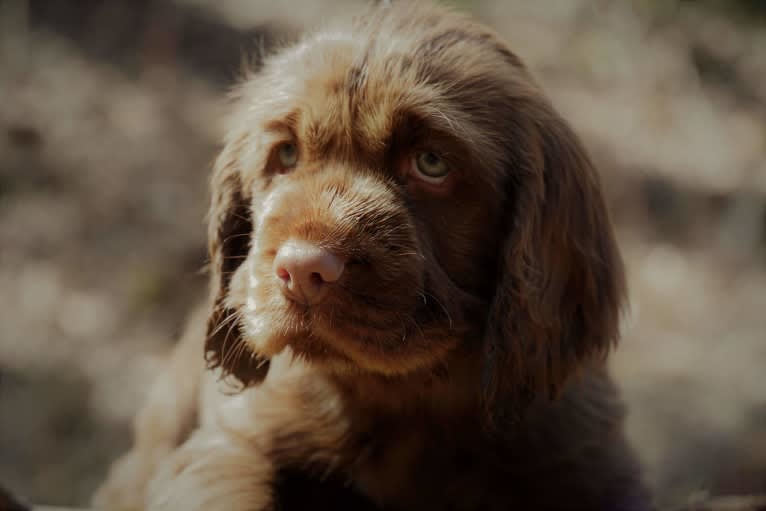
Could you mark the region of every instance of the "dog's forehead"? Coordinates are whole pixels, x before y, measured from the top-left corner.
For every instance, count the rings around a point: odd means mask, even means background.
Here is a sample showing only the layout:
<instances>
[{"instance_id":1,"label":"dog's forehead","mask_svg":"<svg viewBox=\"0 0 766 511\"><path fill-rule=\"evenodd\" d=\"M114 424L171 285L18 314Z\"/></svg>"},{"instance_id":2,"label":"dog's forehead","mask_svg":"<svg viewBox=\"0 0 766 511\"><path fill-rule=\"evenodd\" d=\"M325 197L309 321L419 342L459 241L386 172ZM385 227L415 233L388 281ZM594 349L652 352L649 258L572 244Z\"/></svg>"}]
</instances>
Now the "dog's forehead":
<instances>
[{"instance_id":1,"label":"dog's forehead","mask_svg":"<svg viewBox=\"0 0 766 511\"><path fill-rule=\"evenodd\" d=\"M352 155L368 154L374 157L384 152L402 119L417 118L429 127L459 140L482 156L498 154L496 148L501 142L490 135L505 133L508 117L501 114L509 103L508 90L524 91L527 75L519 61L491 31L452 13L414 6L395 13L383 10L358 23L319 31L269 59L259 76L243 88L250 112L249 129L282 123L310 154L321 155L331 151Z\"/></svg>"},{"instance_id":2,"label":"dog's forehead","mask_svg":"<svg viewBox=\"0 0 766 511\"><path fill-rule=\"evenodd\" d=\"M290 111L287 116L300 140L313 152L320 153L331 149L365 150L373 153L385 148L397 120L409 114L417 114L422 117L438 111L443 119L449 114L449 108L439 84L412 63L416 57L414 41L396 34L384 45L367 35L336 33L321 34L299 46L278 66L295 72L291 85L285 88L283 97ZM431 66L435 68L439 64L432 61Z\"/></svg>"}]
</instances>

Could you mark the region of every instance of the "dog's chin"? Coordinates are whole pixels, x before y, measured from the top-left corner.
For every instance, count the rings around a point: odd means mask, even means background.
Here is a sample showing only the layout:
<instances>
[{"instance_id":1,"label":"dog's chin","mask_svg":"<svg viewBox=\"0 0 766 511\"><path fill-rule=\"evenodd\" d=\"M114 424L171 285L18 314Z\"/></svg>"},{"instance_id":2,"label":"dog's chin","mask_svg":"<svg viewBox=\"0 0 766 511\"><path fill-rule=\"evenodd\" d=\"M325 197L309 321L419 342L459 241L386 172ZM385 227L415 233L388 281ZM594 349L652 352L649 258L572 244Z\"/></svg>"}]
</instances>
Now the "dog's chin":
<instances>
[{"instance_id":1,"label":"dog's chin","mask_svg":"<svg viewBox=\"0 0 766 511\"><path fill-rule=\"evenodd\" d=\"M259 358L271 359L289 348L292 356L320 371L335 375L353 375L363 373L379 373L375 367L366 367L366 364L358 362L345 353L334 348L332 343L320 338L315 334L307 330L300 332L294 332L288 335L282 335L273 333L265 337L242 339L253 353L257 354Z\"/></svg>"},{"instance_id":2,"label":"dog's chin","mask_svg":"<svg viewBox=\"0 0 766 511\"><path fill-rule=\"evenodd\" d=\"M457 337L446 333L430 344L429 349L422 349L427 342L423 337L424 333L421 327L408 329L404 324L401 331L381 330L377 332L366 332L365 337L352 335L344 329L333 327L332 312L321 307L308 307L287 301L278 311L272 310L262 314L244 314L243 340L249 349L261 358L270 359L289 347L294 355L318 369L333 374L375 374L387 376L401 375L430 368L443 362L457 344Z\"/></svg>"}]
</instances>

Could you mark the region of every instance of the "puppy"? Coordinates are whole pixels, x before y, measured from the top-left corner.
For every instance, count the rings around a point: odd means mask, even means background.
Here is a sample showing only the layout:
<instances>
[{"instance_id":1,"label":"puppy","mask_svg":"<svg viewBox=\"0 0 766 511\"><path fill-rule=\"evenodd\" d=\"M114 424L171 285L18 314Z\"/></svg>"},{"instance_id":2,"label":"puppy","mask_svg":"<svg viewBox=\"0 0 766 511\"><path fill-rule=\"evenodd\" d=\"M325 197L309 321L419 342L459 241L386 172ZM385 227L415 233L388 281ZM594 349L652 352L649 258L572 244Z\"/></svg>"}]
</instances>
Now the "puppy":
<instances>
[{"instance_id":1,"label":"puppy","mask_svg":"<svg viewBox=\"0 0 766 511\"><path fill-rule=\"evenodd\" d=\"M652 508L623 431L623 407L603 363L616 338L625 289L623 268L596 172L580 141L551 105L518 57L491 31L457 13L428 5L397 2L377 8L353 23L316 32L271 57L238 87L228 135L213 172L209 232L211 296L207 310L198 312L138 418L135 448L115 465L95 504L102 509L253 510L292 509L507 510L644 510ZM213 381L223 375L240 383L238 391L221 392Z\"/></svg>"}]
</instances>

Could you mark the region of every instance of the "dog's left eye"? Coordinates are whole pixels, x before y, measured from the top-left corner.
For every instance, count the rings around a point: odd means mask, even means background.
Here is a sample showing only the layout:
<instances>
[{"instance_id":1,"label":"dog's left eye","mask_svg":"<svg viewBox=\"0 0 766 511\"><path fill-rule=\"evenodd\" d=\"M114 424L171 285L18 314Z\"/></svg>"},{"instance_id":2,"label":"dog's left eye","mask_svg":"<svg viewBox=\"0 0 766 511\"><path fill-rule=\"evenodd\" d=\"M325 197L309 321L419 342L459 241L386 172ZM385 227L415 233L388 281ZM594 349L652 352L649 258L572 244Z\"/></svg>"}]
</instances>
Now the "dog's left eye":
<instances>
[{"instance_id":1,"label":"dog's left eye","mask_svg":"<svg viewBox=\"0 0 766 511\"><path fill-rule=\"evenodd\" d=\"M280 145L278 149L278 156L280 165L283 169L287 169L291 168L295 166L298 160L298 149L296 144L291 142L287 142Z\"/></svg>"},{"instance_id":2,"label":"dog's left eye","mask_svg":"<svg viewBox=\"0 0 766 511\"><path fill-rule=\"evenodd\" d=\"M419 178L432 183L441 183L447 176L450 172L448 165L440 155L431 151L418 152L414 155L413 162Z\"/></svg>"}]
</instances>

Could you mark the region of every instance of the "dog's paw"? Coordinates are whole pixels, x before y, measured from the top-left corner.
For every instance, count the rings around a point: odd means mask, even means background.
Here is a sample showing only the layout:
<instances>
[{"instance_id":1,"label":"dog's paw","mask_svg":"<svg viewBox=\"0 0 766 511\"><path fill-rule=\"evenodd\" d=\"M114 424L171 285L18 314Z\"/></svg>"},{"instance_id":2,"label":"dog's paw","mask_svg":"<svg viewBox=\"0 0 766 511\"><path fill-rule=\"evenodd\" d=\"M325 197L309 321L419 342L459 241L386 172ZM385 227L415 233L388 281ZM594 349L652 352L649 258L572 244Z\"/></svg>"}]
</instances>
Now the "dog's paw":
<instances>
[{"instance_id":1,"label":"dog's paw","mask_svg":"<svg viewBox=\"0 0 766 511\"><path fill-rule=\"evenodd\" d=\"M182 509L186 511L269 511L273 509L272 488L274 471L270 462L248 444L234 441L221 432L198 432L164 461L149 484L147 509L151 511L170 511Z\"/></svg>"},{"instance_id":2,"label":"dog's paw","mask_svg":"<svg viewBox=\"0 0 766 511\"><path fill-rule=\"evenodd\" d=\"M134 450L128 453L114 463L110 470L108 478L93 496L92 506L95 510L110 511L143 511L145 507L145 498L149 481L154 475L162 459L169 456L170 449L162 449L158 448L150 452Z\"/></svg>"}]
</instances>

